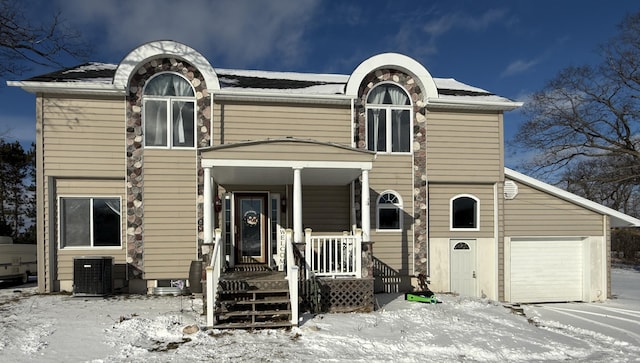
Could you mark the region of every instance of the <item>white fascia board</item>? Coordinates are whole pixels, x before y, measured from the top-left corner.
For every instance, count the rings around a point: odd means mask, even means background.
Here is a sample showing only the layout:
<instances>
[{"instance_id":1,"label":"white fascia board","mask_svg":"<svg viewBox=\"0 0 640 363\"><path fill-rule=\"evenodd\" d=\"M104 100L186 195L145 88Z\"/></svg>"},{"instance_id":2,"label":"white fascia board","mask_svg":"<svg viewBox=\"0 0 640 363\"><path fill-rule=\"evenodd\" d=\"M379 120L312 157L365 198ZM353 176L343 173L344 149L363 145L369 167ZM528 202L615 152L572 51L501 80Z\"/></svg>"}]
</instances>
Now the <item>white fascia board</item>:
<instances>
[{"instance_id":1,"label":"white fascia board","mask_svg":"<svg viewBox=\"0 0 640 363\"><path fill-rule=\"evenodd\" d=\"M249 160L243 159L202 159L202 167L214 167L218 166L233 167L256 167L267 168L271 167L276 168L292 168L335 169L347 169L372 170L372 162L359 162L337 161L307 161L285 160L261 160L253 159Z\"/></svg>"},{"instance_id":2,"label":"white fascia board","mask_svg":"<svg viewBox=\"0 0 640 363\"><path fill-rule=\"evenodd\" d=\"M219 90L208 90L217 100L231 100L254 101L280 102L295 103L308 103L331 104L341 104L348 105L351 103L352 97L344 95L304 94L265 92L243 92Z\"/></svg>"},{"instance_id":3,"label":"white fascia board","mask_svg":"<svg viewBox=\"0 0 640 363\"><path fill-rule=\"evenodd\" d=\"M41 82L19 81L7 81L7 85L13 87L20 87L26 91L33 93L53 93L76 94L107 95L125 95L125 90L117 87L112 84L101 83L77 82Z\"/></svg>"},{"instance_id":4,"label":"white fascia board","mask_svg":"<svg viewBox=\"0 0 640 363\"><path fill-rule=\"evenodd\" d=\"M518 172L509 168L505 168L505 176L535 188L546 192L557 197L564 199L586 208L612 217L618 223L612 223L612 226L617 227L640 227L640 219L628 215L605 206L564 190Z\"/></svg>"},{"instance_id":5,"label":"white fascia board","mask_svg":"<svg viewBox=\"0 0 640 363\"><path fill-rule=\"evenodd\" d=\"M449 98L429 98L427 101L427 108L450 108L474 110L493 110L510 111L523 106L523 102L503 101L494 101L472 100L457 100Z\"/></svg>"}]
</instances>

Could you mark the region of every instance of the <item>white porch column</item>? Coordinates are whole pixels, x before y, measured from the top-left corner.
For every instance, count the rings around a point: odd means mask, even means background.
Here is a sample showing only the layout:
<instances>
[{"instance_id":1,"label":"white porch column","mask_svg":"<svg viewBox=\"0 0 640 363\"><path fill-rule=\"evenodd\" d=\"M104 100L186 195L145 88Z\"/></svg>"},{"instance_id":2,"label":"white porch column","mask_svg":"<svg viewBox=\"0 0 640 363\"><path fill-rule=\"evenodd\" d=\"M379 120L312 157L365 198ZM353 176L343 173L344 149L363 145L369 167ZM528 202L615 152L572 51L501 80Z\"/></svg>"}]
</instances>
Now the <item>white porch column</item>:
<instances>
[{"instance_id":1,"label":"white porch column","mask_svg":"<svg viewBox=\"0 0 640 363\"><path fill-rule=\"evenodd\" d=\"M362 235L363 233L362 239L365 243L370 241L370 230L371 226L370 215L370 200L369 181L369 177L368 170L362 170L361 179L362 179L361 184L362 188L361 193L361 215Z\"/></svg>"},{"instance_id":2,"label":"white porch column","mask_svg":"<svg viewBox=\"0 0 640 363\"><path fill-rule=\"evenodd\" d=\"M302 217L302 195L301 172L302 168L293 168L294 172L293 197L293 211L294 243L303 242L302 237L303 228Z\"/></svg>"},{"instance_id":3,"label":"white porch column","mask_svg":"<svg viewBox=\"0 0 640 363\"><path fill-rule=\"evenodd\" d=\"M204 187L203 224L204 222L203 231L204 235L203 238L205 243L212 243L213 241L214 220L212 211L213 203L213 185L211 173L211 167L204 167Z\"/></svg>"}]
</instances>

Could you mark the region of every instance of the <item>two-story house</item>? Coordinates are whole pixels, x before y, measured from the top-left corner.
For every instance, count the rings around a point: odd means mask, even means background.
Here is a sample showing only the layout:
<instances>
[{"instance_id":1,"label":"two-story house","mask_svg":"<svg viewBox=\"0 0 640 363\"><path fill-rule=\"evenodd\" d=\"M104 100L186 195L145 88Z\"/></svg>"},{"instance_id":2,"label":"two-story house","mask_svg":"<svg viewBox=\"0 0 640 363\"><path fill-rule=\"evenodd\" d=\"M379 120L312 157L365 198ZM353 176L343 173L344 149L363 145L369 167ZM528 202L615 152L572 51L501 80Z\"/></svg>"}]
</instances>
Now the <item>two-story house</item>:
<instances>
[{"instance_id":1,"label":"two-story house","mask_svg":"<svg viewBox=\"0 0 640 363\"><path fill-rule=\"evenodd\" d=\"M365 291L407 292L419 287L418 276L426 278L432 290L513 302L605 300L610 292L610 228L614 226L640 226L639 220L584 199L504 167L503 114L522 104L454 80L434 78L423 65L404 55L389 53L367 58L348 75L314 74L218 69L196 50L175 41L159 41L140 45L116 64L91 63L8 84L36 94L36 115L39 291L73 291L73 260L79 256L109 256L126 271L116 277L117 283L131 291L149 292L171 280L187 279L192 261L209 259L218 241L222 270L241 264L259 264L275 271L296 263L304 273L301 278L366 279ZM296 260L287 258L287 229L300 254Z\"/></svg>"}]
</instances>

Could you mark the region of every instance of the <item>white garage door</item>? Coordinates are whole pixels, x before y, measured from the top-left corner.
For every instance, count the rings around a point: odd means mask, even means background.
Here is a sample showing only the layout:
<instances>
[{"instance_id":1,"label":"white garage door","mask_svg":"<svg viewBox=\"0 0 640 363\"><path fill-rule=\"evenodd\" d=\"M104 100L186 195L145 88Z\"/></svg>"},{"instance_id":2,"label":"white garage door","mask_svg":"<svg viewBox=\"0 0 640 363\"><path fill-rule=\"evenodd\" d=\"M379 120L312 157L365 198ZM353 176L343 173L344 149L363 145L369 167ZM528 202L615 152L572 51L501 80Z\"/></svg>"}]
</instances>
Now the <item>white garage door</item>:
<instances>
[{"instance_id":1,"label":"white garage door","mask_svg":"<svg viewBox=\"0 0 640 363\"><path fill-rule=\"evenodd\" d=\"M583 255L581 239L545 239L525 240L511 239L510 256L511 281L510 285L511 297L511 302L549 302L580 301L584 298L582 294L583 286Z\"/></svg>"}]
</instances>

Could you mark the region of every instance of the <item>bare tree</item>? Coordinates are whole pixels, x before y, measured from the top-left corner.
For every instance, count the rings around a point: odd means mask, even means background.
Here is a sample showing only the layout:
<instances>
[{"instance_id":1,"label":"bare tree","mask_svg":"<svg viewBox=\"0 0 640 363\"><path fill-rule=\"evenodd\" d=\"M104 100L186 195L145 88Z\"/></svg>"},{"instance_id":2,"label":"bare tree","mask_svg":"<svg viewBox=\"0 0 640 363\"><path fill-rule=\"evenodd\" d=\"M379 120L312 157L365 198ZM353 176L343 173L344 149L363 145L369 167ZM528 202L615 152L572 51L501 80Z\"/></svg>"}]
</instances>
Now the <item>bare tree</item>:
<instances>
[{"instance_id":1,"label":"bare tree","mask_svg":"<svg viewBox=\"0 0 640 363\"><path fill-rule=\"evenodd\" d=\"M600 157L575 162L566 167L561 177L561 181L567 190L591 200L597 201L616 210L633 215L640 215L640 184L637 179L629 179L628 175L640 173L637 169L640 165L631 158L627 157Z\"/></svg>"},{"instance_id":2,"label":"bare tree","mask_svg":"<svg viewBox=\"0 0 640 363\"><path fill-rule=\"evenodd\" d=\"M82 39L81 34L67 27L61 17L59 13L53 14L48 22L40 24L32 24L26 15L29 5L28 1L0 0L0 78L9 74L20 75L30 70L33 65L56 66L63 65L61 59L66 56L82 59L86 58L89 53L89 48ZM39 11L34 8L30 11Z\"/></svg>"},{"instance_id":3,"label":"bare tree","mask_svg":"<svg viewBox=\"0 0 640 363\"><path fill-rule=\"evenodd\" d=\"M640 13L627 16L620 25L618 34L608 43L600 48L602 59L599 65L569 67L563 70L540 91L535 93L524 109L527 120L520 128L512 143L518 146L538 152L527 167L528 171L551 178L559 176L568 183L577 176L591 183L590 193L584 190L584 195L603 203L608 190L613 190L623 185L638 186L640 178ZM610 205L622 208L623 201L618 201ZM602 186L603 190L597 193L592 190L597 186Z\"/></svg>"}]
</instances>

